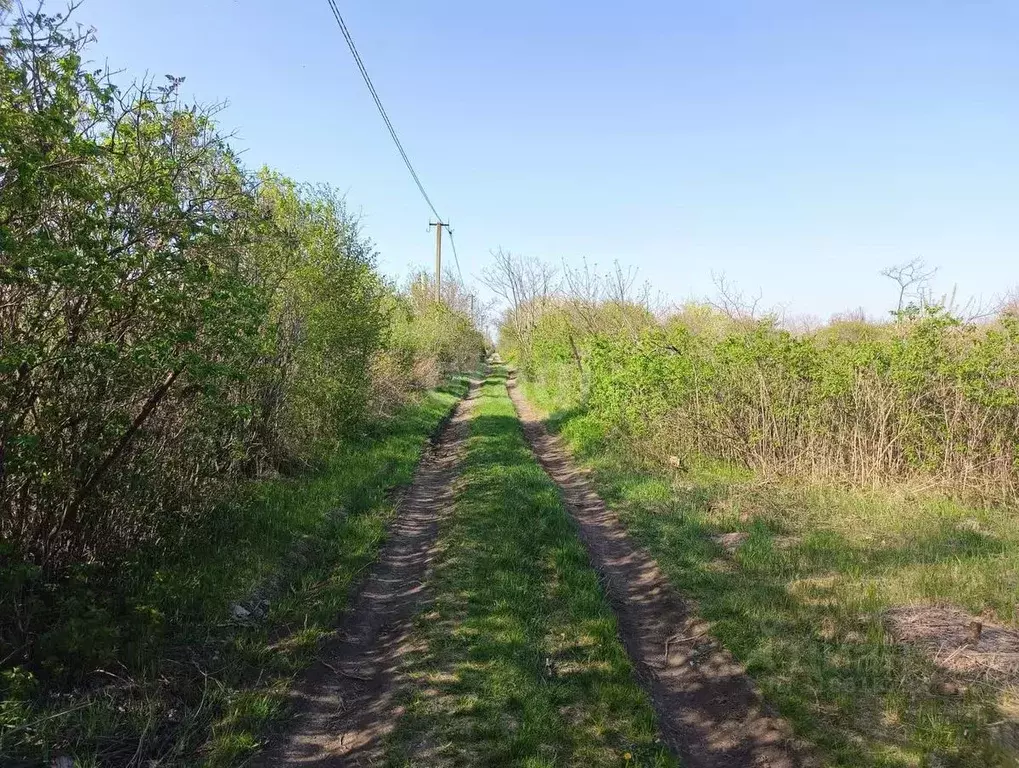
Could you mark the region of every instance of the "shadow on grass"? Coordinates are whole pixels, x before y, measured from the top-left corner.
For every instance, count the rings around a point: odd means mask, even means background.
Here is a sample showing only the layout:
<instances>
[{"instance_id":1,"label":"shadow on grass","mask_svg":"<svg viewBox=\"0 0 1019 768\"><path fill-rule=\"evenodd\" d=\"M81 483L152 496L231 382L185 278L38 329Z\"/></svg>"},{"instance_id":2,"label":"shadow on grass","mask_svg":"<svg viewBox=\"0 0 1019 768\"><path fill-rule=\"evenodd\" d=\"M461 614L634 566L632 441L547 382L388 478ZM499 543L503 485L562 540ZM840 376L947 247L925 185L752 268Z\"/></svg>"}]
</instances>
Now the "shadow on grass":
<instances>
[{"instance_id":1,"label":"shadow on grass","mask_svg":"<svg viewBox=\"0 0 1019 768\"><path fill-rule=\"evenodd\" d=\"M257 748L260 733L281 711L288 677L314 659L319 639L333 627L360 572L374 559L391 513L390 490L409 482L428 438L467 388L460 380L399 412L382 427L338 445L322 464L298 477L257 482L176 537L130 555L118 569L83 571L64 584L50 585L33 606L39 628L21 657L12 659L33 681L20 687L16 700L0 681L4 704L0 714L0 764L35 763L54 752L78 756L82 765L117 765L153 759L184 764L236 765ZM247 613L237 616L234 603Z\"/></svg>"},{"instance_id":2,"label":"shadow on grass","mask_svg":"<svg viewBox=\"0 0 1019 768\"><path fill-rule=\"evenodd\" d=\"M1006 551L1007 543L977 531L963 530L944 519L918 535L863 544L827 530L808 532L801 538L779 536L782 526L771 519L719 520L707 507L726 485L676 488L664 472L636 467L633 458L597 432L580 409L551 416L547 423L566 437L581 461L593 467L600 493L681 592L695 600L703 617L712 622L712 633L743 663L768 698L796 726L798 733L819 745L835 766L911 766L924 765L981 766L1011 764L988 738L987 724L999 718L988 692L976 686L960 696L940 694L936 669L916 654L891 643L881 619L888 602L881 585L903 570L949 565L960 568L985 567ZM727 552L713 537L739 529L749 535L735 551Z\"/></svg>"}]
</instances>

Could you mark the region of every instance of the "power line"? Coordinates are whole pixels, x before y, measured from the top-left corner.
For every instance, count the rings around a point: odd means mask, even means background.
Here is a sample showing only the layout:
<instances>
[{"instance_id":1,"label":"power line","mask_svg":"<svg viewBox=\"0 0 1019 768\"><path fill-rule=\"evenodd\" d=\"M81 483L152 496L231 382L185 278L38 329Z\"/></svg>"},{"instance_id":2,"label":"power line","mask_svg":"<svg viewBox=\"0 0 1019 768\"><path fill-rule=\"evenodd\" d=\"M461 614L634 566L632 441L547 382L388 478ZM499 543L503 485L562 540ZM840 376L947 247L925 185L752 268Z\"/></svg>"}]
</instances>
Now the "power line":
<instances>
[{"instance_id":1,"label":"power line","mask_svg":"<svg viewBox=\"0 0 1019 768\"><path fill-rule=\"evenodd\" d=\"M443 221L424 188L386 112L364 64L357 50L351 35L336 4L335 0L327 0L337 23L346 41L357 66L384 122L410 174L424 199L433 213L439 221Z\"/></svg>"},{"instance_id":2,"label":"power line","mask_svg":"<svg viewBox=\"0 0 1019 768\"><path fill-rule=\"evenodd\" d=\"M447 227L447 231L452 248L455 262L459 278L462 285L465 285L460 266L457 251L453 234L453 230Z\"/></svg>"}]
</instances>

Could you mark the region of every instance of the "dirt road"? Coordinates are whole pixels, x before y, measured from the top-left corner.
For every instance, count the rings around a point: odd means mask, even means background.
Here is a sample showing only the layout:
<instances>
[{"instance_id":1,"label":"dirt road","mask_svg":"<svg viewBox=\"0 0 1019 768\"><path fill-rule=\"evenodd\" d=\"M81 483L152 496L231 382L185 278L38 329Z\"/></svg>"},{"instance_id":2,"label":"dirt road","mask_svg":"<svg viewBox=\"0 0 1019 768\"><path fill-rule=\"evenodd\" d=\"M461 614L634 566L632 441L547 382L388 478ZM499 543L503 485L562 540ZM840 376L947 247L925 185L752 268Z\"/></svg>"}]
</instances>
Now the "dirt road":
<instances>
[{"instance_id":1,"label":"dirt road","mask_svg":"<svg viewBox=\"0 0 1019 768\"><path fill-rule=\"evenodd\" d=\"M539 417L511 382L509 390L526 437L541 466L559 488L618 621L618 632L640 682L652 700L662 741L690 768L804 768L818 764L811 751L794 739L789 725L769 711L742 668L714 640L648 554L632 542L619 518L598 497L557 438L549 434ZM322 660L305 679L296 696L299 714L289 736L261 759L261 766L350 766L379 764L385 760L386 737L401 721L400 693L412 685L404 670L413 644L413 618L425 607L428 596L426 582L435 554L441 520L454 508L454 489L478 392L474 386L441 435L434 450L425 457L403 502L378 562L341 625L337 641L322 653Z\"/></svg>"}]
</instances>

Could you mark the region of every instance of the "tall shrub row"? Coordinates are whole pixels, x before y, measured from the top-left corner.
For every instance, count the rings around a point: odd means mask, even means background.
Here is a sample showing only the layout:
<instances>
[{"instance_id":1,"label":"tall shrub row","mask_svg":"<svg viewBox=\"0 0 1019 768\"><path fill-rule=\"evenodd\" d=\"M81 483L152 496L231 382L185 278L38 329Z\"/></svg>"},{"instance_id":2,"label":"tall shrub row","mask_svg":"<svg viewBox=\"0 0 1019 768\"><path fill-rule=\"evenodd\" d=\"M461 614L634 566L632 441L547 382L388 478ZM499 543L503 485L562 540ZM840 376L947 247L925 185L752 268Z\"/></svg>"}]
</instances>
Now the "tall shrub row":
<instances>
[{"instance_id":1,"label":"tall shrub row","mask_svg":"<svg viewBox=\"0 0 1019 768\"><path fill-rule=\"evenodd\" d=\"M645 317L644 323L622 322L619 303L597 302L579 309L576 297L562 296L548 306L526 340L516 338L512 349L526 377L543 387L561 407L580 406L650 460L692 462L704 457L738 464L760 472L859 485L909 480L926 487L998 501L1013 501L1019 494L1019 319L1007 313L983 323L964 322L935 307L884 323L834 322L813 332L791 333L772 319L733 319L710 307L696 306L657 318L635 305L625 318Z\"/></svg>"},{"instance_id":2,"label":"tall shrub row","mask_svg":"<svg viewBox=\"0 0 1019 768\"><path fill-rule=\"evenodd\" d=\"M266 169L254 175L243 168L209 112L181 101L179 78L119 88L106 72L85 64L90 37L61 17L0 12L3 28L0 46L0 570L20 564L55 575L81 563L110 562L138 543L181 534L236 480L305 464L366 420L387 414L408 389L428 383L415 376L429 352L420 335L406 338L423 312L385 283L376 270L373 247L334 192L302 185ZM482 345L470 321L458 315L456 343L476 354Z\"/></svg>"}]
</instances>

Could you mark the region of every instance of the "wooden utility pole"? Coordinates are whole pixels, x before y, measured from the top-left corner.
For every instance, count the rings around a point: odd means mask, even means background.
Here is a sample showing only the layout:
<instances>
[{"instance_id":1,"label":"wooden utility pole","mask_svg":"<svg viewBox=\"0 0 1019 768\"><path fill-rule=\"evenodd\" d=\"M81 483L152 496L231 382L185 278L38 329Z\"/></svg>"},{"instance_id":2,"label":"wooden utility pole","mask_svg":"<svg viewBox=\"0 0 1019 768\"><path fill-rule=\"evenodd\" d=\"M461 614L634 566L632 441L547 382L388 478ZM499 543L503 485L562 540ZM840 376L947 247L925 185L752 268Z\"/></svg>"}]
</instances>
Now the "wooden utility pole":
<instances>
[{"instance_id":1,"label":"wooden utility pole","mask_svg":"<svg viewBox=\"0 0 1019 768\"><path fill-rule=\"evenodd\" d=\"M440 221L436 222L429 222L429 229L434 226L436 229L436 245L435 268L435 300L441 302L441 259L442 237L442 231L443 227L448 227L448 222L444 223Z\"/></svg>"}]
</instances>

